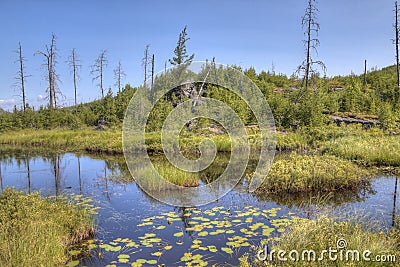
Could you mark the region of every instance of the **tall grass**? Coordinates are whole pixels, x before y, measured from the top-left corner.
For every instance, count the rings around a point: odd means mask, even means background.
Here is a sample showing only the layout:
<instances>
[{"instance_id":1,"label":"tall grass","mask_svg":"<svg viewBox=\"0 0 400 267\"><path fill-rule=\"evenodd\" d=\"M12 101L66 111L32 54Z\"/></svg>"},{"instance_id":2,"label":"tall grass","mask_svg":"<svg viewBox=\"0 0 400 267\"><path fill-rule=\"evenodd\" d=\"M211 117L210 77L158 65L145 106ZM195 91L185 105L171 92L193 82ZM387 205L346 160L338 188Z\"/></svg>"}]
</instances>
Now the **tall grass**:
<instances>
[{"instance_id":1,"label":"tall grass","mask_svg":"<svg viewBox=\"0 0 400 267\"><path fill-rule=\"evenodd\" d=\"M43 198L37 193L27 194L7 188L0 196L0 266L57 266L65 263L69 260L68 251L69 247L78 243L94 235L94 223L93 218L88 210L83 205L75 204L62 198L58 199Z\"/></svg>"},{"instance_id":2,"label":"tall grass","mask_svg":"<svg viewBox=\"0 0 400 267\"><path fill-rule=\"evenodd\" d=\"M252 266L280 266L284 264L284 266L396 266L395 262L387 262L365 261L362 257L362 253L367 250L371 251L370 258L374 260L376 255L396 255L398 258L398 239L391 233L375 232L368 228L357 223L343 221L341 222L326 216L321 216L315 220L303 219L298 219L278 238L273 241L269 249L277 251L282 250L287 252L286 256L289 260L285 262L279 262L275 254L275 262L266 261L260 261L255 257L251 259L248 257L242 259L242 266L250 266L249 260ZM305 254L305 260L302 260L301 253L305 250L314 250L317 259L321 258L321 260L308 260L308 254ZM329 259L329 254L325 252L324 257L321 257L322 250L329 250L329 248L339 251L331 256L336 255L338 259L334 261ZM298 251L300 260L296 262L291 260L288 256L288 253L293 250ZM353 259L352 254L348 254L348 262L346 259L346 251L355 250L360 252L359 261ZM347 246L343 249L337 248L337 243L339 239L347 241ZM340 260L340 253L341 249L343 252L342 260Z\"/></svg>"},{"instance_id":3,"label":"tall grass","mask_svg":"<svg viewBox=\"0 0 400 267\"><path fill-rule=\"evenodd\" d=\"M332 156L320 156L300 155L293 153L286 158L275 161L272 166L267 177L258 190L259 193L270 193L274 194L300 192L327 191L333 191L343 189L356 189L361 185L367 182L367 178L371 175L371 172L364 169L351 162Z\"/></svg>"},{"instance_id":4,"label":"tall grass","mask_svg":"<svg viewBox=\"0 0 400 267\"><path fill-rule=\"evenodd\" d=\"M45 149L69 151L85 151L98 153L123 154L122 139L122 135L121 131L113 130L100 131L86 128L77 130L62 129L44 130L34 130L30 129L1 133L0 136L0 142L5 150L6 148L26 149ZM218 152L230 152L232 149L232 143L228 134L204 136L191 133L187 133L181 136L179 141L182 151L197 151L199 143L205 138L210 138L215 144ZM283 133L279 132L277 135L277 149L281 151L287 150L306 149L308 145L307 140L304 134L291 132ZM161 133L157 132L146 133L146 147L149 152L156 153L162 153L163 149L161 141ZM249 139L250 148L258 151L261 147L261 139L259 133L249 134Z\"/></svg>"},{"instance_id":5,"label":"tall grass","mask_svg":"<svg viewBox=\"0 0 400 267\"><path fill-rule=\"evenodd\" d=\"M364 163L381 166L400 166L400 137L393 135L372 135L368 136L364 135L365 136L350 136L337 139L330 142L325 145L323 150L326 153L334 155L351 160L360 161Z\"/></svg>"},{"instance_id":6,"label":"tall grass","mask_svg":"<svg viewBox=\"0 0 400 267\"><path fill-rule=\"evenodd\" d=\"M58 129L56 130L24 130L13 132L9 132L0 134L0 144L28 147L38 147L50 149L66 150L70 151L85 150L92 152L122 153L122 136L120 132L106 131L97 131L89 129L73 130Z\"/></svg>"}]
</instances>

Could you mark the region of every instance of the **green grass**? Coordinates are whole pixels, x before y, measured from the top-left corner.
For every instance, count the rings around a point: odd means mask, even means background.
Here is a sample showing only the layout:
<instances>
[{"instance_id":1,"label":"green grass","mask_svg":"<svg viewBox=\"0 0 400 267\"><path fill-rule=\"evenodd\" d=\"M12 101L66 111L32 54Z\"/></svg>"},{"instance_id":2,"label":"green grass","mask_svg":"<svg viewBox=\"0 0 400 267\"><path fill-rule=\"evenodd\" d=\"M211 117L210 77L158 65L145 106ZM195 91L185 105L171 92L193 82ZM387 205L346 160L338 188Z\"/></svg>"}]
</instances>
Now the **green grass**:
<instances>
[{"instance_id":1,"label":"green grass","mask_svg":"<svg viewBox=\"0 0 400 267\"><path fill-rule=\"evenodd\" d=\"M63 129L43 130L23 130L1 133L0 136L0 143L4 149L46 149L64 151L84 151L98 153L123 154L122 139L122 135L121 131L113 130L100 131L87 128L76 130ZM218 152L231 152L231 140L227 134L210 136L202 136L189 133L181 136L180 140L180 144L183 150L190 151L197 151L198 145L204 138L208 138L212 139L216 146ZM305 137L298 133L287 132L289 133L277 133L277 149L281 151L286 150L304 149L308 146ZM146 133L146 145L149 152L156 153L162 153L161 134L157 132ZM261 146L261 141L259 133L252 133L248 136L251 149L258 150Z\"/></svg>"},{"instance_id":2,"label":"green grass","mask_svg":"<svg viewBox=\"0 0 400 267\"><path fill-rule=\"evenodd\" d=\"M0 144L9 145L16 147L26 147L33 148L38 147L46 149L56 150L74 151L85 150L91 152L122 153L122 136L121 132L115 131L98 131L89 129L73 130L58 129L56 130L25 130L9 132L0 134Z\"/></svg>"},{"instance_id":3,"label":"green grass","mask_svg":"<svg viewBox=\"0 0 400 267\"><path fill-rule=\"evenodd\" d=\"M367 177L371 176L371 172L364 169L349 161L332 156L304 155L300 155L293 153L286 158L275 161L272 166L267 177L258 190L259 193L269 193L274 194L285 193L326 191L332 191L344 189L355 189L368 181Z\"/></svg>"},{"instance_id":4,"label":"green grass","mask_svg":"<svg viewBox=\"0 0 400 267\"><path fill-rule=\"evenodd\" d=\"M337 242L340 238L346 241L347 245L343 251L343 261L340 261L340 252L333 254L338 256L338 260L330 262L328 253L324 254L323 260L319 261L308 261L306 256L306 261L302 261L294 262L288 258L288 254L285 255L288 259L284 266L395 266L395 263L386 262L356 261L352 261L352 255L349 256L350 261L346 261L346 250L358 250L360 253L360 259L362 259L362 253L367 250L371 251L370 259L375 259L375 255L396 255L397 262L399 240L393 232L388 233L372 231L369 227L363 226L357 223L344 221L340 222L327 216L321 216L315 220L303 219L297 219L280 237L275 239L269 249L277 251L282 250L289 252L293 250L299 251L301 260L301 252L305 250L311 250L315 251L316 259L320 257L323 250L329 250L329 248L341 250L337 248ZM241 259L241 267L250 266L274 266L269 260L259 261L256 257L252 258L248 256ZM275 260L279 263L275 253Z\"/></svg>"},{"instance_id":5,"label":"green grass","mask_svg":"<svg viewBox=\"0 0 400 267\"><path fill-rule=\"evenodd\" d=\"M359 161L366 164L382 166L400 166L400 136L392 135L366 135L362 136L350 136L344 137L331 141L324 146L324 152L330 154L351 160Z\"/></svg>"},{"instance_id":6,"label":"green grass","mask_svg":"<svg viewBox=\"0 0 400 267\"><path fill-rule=\"evenodd\" d=\"M68 251L82 241L93 236L94 232L94 221L87 200L79 197L74 198L76 202L69 201L65 198L43 198L37 193L27 194L11 189L7 188L0 196L0 266L56 266L64 264L71 258Z\"/></svg>"}]
</instances>

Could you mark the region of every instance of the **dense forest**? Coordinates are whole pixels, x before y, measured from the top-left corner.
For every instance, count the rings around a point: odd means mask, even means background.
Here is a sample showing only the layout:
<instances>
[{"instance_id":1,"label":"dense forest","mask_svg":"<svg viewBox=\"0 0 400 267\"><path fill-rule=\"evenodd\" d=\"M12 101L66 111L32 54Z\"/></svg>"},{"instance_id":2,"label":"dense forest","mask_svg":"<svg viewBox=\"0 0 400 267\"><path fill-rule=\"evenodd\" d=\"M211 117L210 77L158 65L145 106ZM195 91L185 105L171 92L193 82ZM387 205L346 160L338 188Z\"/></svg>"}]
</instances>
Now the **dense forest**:
<instances>
[{"instance_id":1,"label":"dense forest","mask_svg":"<svg viewBox=\"0 0 400 267\"><path fill-rule=\"evenodd\" d=\"M342 115L357 114L362 117L378 119L384 128L391 128L395 126L399 118L399 102L396 93L397 89L396 80L396 66L391 66L380 70L373 70L364 75L337 76L332 78L312 76L310 81L312 85L308 91L302 90L302 80L293 75L289 77L268 71L262 71L258 73L252 68L246 69L242 72L253 81L260 89L268 101L278 127L288 128L294 125L299 126L320 126L330 122L329 115L336 114ZM55 109L43 106L36 110L27 105L25 111L14 108L13 112L1 111L0 116L0 130L5 131L26 128L39 129L97 127L99 123L112 127L121 127L126 108L131 98L137 89L127 84L114 96L111 90L100 100L74 106ZM239 112L249 112L245 109L238 108L243 104L239 97L226 99L227 91L212 86L208 92L210 97L228 101L231 106L238 112L239 116L245 116ZM163 115L167 109L172 108L173 102L162 101L155 107L161 112L153 112L149 124L157 124L163 120ZM251 124L251 120L244 123Z\"/></svg>"},{"instance_id":2,"label":"dense forest","mask_svg":"<svg viewBox=\"0 0 400 267\"><path fill-rule=\"evenodd\" d=\"M398 42L399 33L397 1L395 7L396 22L394 26L396 34L396 64L379 70L375 68L367 72L365 60L365 70L363 75L350 74L345 76L327 77L325 63L316 59L319 43L318 34L320 27L317 19L318 9L314 0L309 0L302 21L302 27L304 31L304 39L305 59L290 77L284 74L277 74L274 70L257 72L254 68L243 69L237 66L231 67L241 72L257 85L267 100L274 115L276 126L280 128L320 126L331 122L330 115L356 117L363 119L374 119L374 123L386 129L396 128L400 115L400 86ZM61 92L58 87L60 78L56 70L57 60L56 35L52 34L51 43L35 53L43 58L43 65L46 70L47 93L48 104L35 110L26 103L24 83L26 78L21 43L18 50L20 68L16 78L21 88L22 108L18 109L15 105L12 112L0 111L0 132L25 128L40 129L96 127L104 128L104 126L120 128L128 105L137 88L128 84L123 87L122 80L125 75L119 62L114 72L118 92L115 96L111 89L104 88L103 81L104 68L107 64L107 50L102 50L91 69L93 80L97 81L101 94L101 99L86 104L77 104L76 95L77 88L76 82L79 77L80 61L75 49L72 50L68 61L74 80L75 105L70 107L60 107L58 101ZM246 125L257 123L252 118L250 110L239 97L220 87L207 84L207 96L221 100L232 107ZM157 103L148 120L148 130L157 131L170 110L176 105L177 100L166 95ZM186 43L189 39L186 25L181 32L172 58L167 61L172 66L183 66L192 62L195 55L187 52ZM142 65L144 72L143 87L152 88L154 80L154 56L146 45ZM167 70L167 62L164 69Z\"/></svg>"}]
</instances>

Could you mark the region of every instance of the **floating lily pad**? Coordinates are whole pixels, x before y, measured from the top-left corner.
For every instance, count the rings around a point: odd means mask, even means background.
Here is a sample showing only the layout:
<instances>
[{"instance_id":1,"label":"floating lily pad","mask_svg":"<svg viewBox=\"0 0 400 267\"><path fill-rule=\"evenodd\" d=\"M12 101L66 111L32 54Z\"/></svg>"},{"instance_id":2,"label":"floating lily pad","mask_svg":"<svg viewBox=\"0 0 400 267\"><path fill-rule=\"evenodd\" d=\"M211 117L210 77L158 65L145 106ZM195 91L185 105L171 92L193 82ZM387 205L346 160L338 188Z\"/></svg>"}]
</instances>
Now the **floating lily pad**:
<instances>
[{"instance_id":1,"label":"floating lily pad","mask_svg":"<svg viewBox=\"0 0 400 267\"><path fill-rule=\"evenodd\" d=\"M198 233L198 236L203 237L208 235L209 233L207 231L203 231L203 232Z\"/></svg>"},{"instance_id":2,"label":"floating lily pad","mask_svg":"<svg viewBox=\"0 0 400 267\"><path fill-rule=\"evenodd\" d=\"M175 232L173 236L178 237L179 237L183 236L183 232L177 232L176 234Z\"/></svg>"},{"instance_id":3,"label":"floating lily pad","mask_svg":"<svg viewBox=\"0 0 400 267\"><path fill-rule=\"evenodd\" d=\"M150 254L153 256L157 256L158 257L162 255L163 253L160 251L158 251Z\"/></svg>"},{"instance_id":4,"label":"floating lily pad","mask_svg":"<svg viewBox=\"0 0 400 267\"><path fill-rule=\"evenodd\" d=\"M233 250L229 248L225 247L221 247L221 251L225 252L229 254L232 254L233 252Z\"/></svg>"}]
</instances>

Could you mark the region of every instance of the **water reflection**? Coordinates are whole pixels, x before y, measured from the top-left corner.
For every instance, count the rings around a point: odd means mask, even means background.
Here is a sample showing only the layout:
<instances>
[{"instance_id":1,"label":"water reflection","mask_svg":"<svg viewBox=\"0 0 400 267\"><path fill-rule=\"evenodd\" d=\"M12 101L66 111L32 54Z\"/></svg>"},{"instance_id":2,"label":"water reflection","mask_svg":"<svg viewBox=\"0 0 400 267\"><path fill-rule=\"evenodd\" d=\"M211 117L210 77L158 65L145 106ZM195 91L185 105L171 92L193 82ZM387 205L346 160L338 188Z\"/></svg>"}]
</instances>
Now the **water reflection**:
<instances>
[{"instance_id":1,"label":"water reflection","mask_svg":"<svg viewBox=\"0 0 400 267\"><path fill-rule=\"evenodd\" d=\"M395 184L393 200L392 218L392 227L395 227L396 219L396 205L397 191L398 181L398 177L396 177L395 180Z\"/></svg>"},{"instance_id":2,"label":"water reflection","mask_svg":"<svg viewBox=\"0 0 400 267\"><path fill-rule=\"evenodd\" d=\"M134 181L126 165L123 157L61 153L1 153L0 158L0 189L13 186L17 189L32 192L38 191L45 195L56 195L73 193L82 194L92 197L100 207L98 218L99 227L98 238L108 242L120 237L128 237L134 239L144 234L137 226L144 218L172 211L177 212L179 219L180 227L190 238L193 232L185 230L192 226L194 216L185 208L167 206L155 200L143 192ZM232 192L214 202L209 204L201 209L210 209L217 206L223 206L228 211L241 210L248 205L264 209L279 207L284 215L291 211L310 218L315 208L321 206L329 206L340 211L344 210L365 211L379 218L387 226L394 225L398 207L397 189L398 185L398 177L383 176L373 180L369 185L354 191L344 191L327 194L321 193L309 194L265 195L254 193L249 194L246 179L242 179ZM229 160L229 154L219 154L212 166L195 175L201 185L206 185L215 181L224 170ZM151 157L151 161L160 168L170 168L162 156ZM250 164L245 173L251 173L257 163L256 159L250 159ZM170 229L166 234L165 239L178 230L172 223ZM169 263L179 261L179 257L172 256L165 261ZM237 260L224 258L223 262L228 262L233 265L238 265ZM104 259L94 259L96 265L104 265ZM160 190L160 194L170 195L170 190ZM194 196L181 195L182 198L193 198L202 196ZM227 185L221 182L218 187L222 190ZM278 159L286 155L277 155ZM254 239L255 245L260 240ZM219 194L220 190L216 190L215 194ZM182 250L186 249L183 244Z\"/></svg>"}]
</instances>

